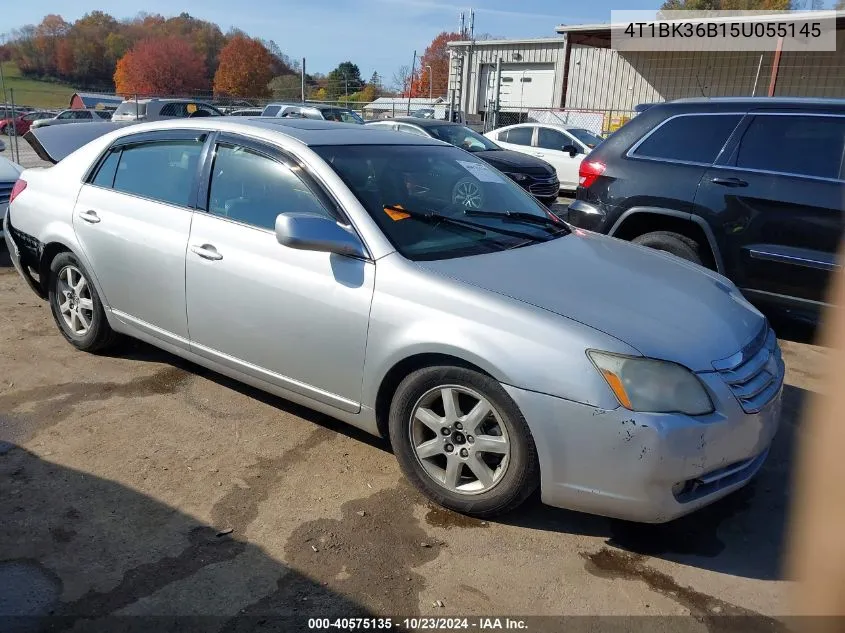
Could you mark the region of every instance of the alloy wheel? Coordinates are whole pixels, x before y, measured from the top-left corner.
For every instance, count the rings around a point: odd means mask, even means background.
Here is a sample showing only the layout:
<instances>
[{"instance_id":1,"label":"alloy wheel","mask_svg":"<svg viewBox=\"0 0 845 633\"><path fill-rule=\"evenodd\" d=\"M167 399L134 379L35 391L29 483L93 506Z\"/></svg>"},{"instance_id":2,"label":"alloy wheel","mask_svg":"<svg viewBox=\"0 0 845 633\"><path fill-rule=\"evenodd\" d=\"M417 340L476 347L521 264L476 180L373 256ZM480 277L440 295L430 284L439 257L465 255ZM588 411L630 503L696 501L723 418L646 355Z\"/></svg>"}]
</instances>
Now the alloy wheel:
<instances>
[{"instance_id":1,"label":"alloy wheel","mask_svg":"<svg viewBox=\"0 0 845 633\"><path fill-rule=\"evenodd\" d=\"M487 492L501 481L508 467L511 447L506 427L498 411L483 395L465 387L450 385L437 387L424 394L415 405L409 421L411 442L417 459L431 479L450 492L471 495Z\"/></svg>"},{"instance_id":2,"label":"alloy wheel","mask_svg":"<svg viewBox=\"0 0 845 633\"><path fill-rule=\"evenodd\" d=\"M94 318L94 305L90 287L86 278L76 266L68 265L61 269L57 277L57 294L60 298L58 308L64 322L71 333L78 337L83 337L90 331Z\"/></svg>"}]
</instances>

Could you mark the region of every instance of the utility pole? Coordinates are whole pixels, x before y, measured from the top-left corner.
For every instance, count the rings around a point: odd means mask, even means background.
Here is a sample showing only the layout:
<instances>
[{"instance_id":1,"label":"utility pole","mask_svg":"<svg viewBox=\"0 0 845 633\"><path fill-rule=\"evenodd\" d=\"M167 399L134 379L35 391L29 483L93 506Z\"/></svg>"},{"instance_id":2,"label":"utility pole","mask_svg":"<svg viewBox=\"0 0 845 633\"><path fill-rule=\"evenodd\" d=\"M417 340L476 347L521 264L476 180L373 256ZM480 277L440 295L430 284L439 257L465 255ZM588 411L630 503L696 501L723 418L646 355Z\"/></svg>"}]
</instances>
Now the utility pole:
<instances>
[{"instance_id":1,"label":"utility pole","mask_svg":"<svg viewBox=\"0 0 845 633\"><path fill-rule=\"evenodd\" d=\"M429 83L430 87L429 94L429 100L432 101L433 99L433 74L432 67L429 65L425 65L425 68L428 69L429 75Z\"/></svg>"},{"instance_id":2,"label":"utility pole","mask_svg":"<svg viewBox=\"0 0 845 633\"><path fill-rule=\"evenodd\" d=\"M413 58L409 76L408 81L408 101L407 114L410 115L411 111L411 103L412 85L414 74L414 70L416 62L416 51L414 50Z\"/></svg>"},{"instance_id":3,"label":"utility pole","mask_svg":"<svg viewBox=\"0 0 845 633\"><path fill-rule=\"evenodd\" d=\"M303 56L301 64L301 102L305 104L306 90L306 58Z\"/></svg>"}]
</instances>

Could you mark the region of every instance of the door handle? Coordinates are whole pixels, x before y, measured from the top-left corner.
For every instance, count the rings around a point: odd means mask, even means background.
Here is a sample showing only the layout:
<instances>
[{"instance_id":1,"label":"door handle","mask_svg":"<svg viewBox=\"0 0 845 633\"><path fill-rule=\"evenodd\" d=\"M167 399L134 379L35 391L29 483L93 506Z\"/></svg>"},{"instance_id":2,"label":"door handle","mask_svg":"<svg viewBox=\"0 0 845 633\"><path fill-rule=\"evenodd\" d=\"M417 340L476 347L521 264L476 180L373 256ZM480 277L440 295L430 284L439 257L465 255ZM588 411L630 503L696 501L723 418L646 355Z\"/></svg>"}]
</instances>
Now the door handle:
<instances>
[{"instance_id":1,"label":"door handle","mask_svg":"<svg viewBox=\"0 0 845 633\"><path fill-rule=\"evenodd\" d=\"M730 187L745 187L749 184L745 181L735 177L725 178L716 177L711 180L712 183Z\"/></svg>"},{"instance_id":2,"label":"door handle","mask_svg":"<svg viewBox=\"0 0 845 633\"><path fill-rule=\"evenodd\" d=\"M213 245L207 244L203 244L201 245L195 245L191 246L191 251L204 259L213 260L221 260L223 257L216 249Z\"/></svg>"},{"instance_id":3,"label":"door handle","mask_svg":"<svg viewBox=\"0 0 845 633\"><path fill-rule=\"evenodd\" d=\"M83 220L89 223L99 223L101 220L98 215L94 210L87 210L79 214L79 217Z\"/></svg>"}]
</instances>

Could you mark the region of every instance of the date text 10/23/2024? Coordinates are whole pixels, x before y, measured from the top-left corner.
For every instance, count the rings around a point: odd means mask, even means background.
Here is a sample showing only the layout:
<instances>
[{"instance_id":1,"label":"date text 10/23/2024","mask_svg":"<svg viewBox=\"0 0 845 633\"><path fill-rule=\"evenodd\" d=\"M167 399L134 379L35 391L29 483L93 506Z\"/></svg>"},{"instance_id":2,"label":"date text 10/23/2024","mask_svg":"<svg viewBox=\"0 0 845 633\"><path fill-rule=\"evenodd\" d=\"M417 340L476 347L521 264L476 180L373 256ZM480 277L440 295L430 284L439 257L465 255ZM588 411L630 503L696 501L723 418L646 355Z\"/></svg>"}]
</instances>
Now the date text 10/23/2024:
<instances>
[{"instance_id":1,"label":"date text 10/23/2024","mask_svg":"<svg viewBox=\"0 0 845 633\"><path fill-rule=\"evenodd\" d=\"M525 620L519 618L497 617L415 617L411 618L308 618L308 630L373 630L390 631L399 629L409 631L430 631L469 630L483 632L505 630L517 630L528 631L528 626Z\"/></svg>"}]
</instances>

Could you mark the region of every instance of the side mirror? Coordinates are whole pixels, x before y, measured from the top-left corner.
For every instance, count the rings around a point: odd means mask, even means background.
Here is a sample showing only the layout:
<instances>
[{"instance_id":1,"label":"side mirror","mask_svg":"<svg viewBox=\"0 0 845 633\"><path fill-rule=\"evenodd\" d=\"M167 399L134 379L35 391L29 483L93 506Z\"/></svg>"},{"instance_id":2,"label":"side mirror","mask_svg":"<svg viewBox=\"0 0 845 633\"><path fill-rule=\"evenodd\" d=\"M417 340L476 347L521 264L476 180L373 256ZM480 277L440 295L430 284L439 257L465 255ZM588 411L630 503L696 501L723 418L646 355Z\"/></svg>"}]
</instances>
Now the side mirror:
<instances>
[{"instance_id":1,"label":"side mirror","mask_svg":"<svg viewBox=\"0 0 845 633\"><path fill-rule=\"evenodd\" d=\"M573 157L580 153L579 149L575 145L571 144L567 144L562 147L562 151L567 152Z\"/></svg>"},{"instance_id":2,"label":"side mirror","mask_svg":"<svg viewBox=\"0 0 845 633\"><path fill-rule=\"evenodd\" d=\"M335 253L339 255L358 257L366 257L365 249L358 237L334 221L323 216L304 213L283 213L277 216L275 224L275 231L277 240L280 244L295 249Z\"/></svg>"}]
</instances>

